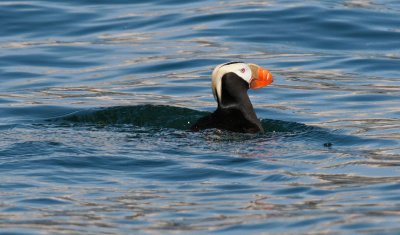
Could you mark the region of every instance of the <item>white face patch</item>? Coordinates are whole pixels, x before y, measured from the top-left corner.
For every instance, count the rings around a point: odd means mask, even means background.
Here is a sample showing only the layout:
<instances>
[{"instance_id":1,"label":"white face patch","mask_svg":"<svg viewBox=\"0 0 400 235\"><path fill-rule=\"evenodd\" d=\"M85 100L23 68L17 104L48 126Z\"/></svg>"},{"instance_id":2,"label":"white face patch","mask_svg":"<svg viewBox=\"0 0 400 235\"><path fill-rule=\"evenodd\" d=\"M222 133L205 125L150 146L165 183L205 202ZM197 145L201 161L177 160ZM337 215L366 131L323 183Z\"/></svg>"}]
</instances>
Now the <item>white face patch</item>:
<instances>
[{"instance_id":1,"label":"white face patch","mask_svg":"<svg viewBox=\"0 0 400 235\"><path fill-rule=\"evenodd\" d=\"M226 64L221 64L215 67L215 68L212 73L212 88L214 96L215 99L220 101L221 103L222 83L222 78L224 74L232 72L236 74L248 83L250 84L252 76L252 73L250 68L247 64L243 63L234 63L230 64L228 63L224 63Z\"/></svg>"}]
</instances>

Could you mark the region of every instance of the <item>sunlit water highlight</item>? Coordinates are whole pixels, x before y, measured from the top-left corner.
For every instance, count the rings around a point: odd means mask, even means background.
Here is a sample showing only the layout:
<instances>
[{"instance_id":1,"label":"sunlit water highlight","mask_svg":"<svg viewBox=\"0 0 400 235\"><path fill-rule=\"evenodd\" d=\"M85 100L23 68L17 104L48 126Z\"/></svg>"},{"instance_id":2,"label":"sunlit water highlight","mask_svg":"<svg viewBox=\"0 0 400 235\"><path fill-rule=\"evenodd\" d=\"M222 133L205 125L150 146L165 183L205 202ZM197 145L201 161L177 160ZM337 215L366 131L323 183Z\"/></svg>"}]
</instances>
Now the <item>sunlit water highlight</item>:
<instances>
[{"instance_id":1,"label":"sunlit water highlight","mask_svg":"<svg viewBox=\"0 0 400 235\"><path fill-rule=\"evenodd\" d=\"M133 1L15 1L0 1L0 233L25 234L63 234L202 233L246 234L255 233L396 234L400 232L400 105L400 3L387 0L355 1L231 1ZM240 60L259 64L271 70L275 77L274 85L249 93L266 133L254 135L233 133L216 130L189 132L190 124L216 107L210 88L210 74L214 65L233 60Z\"/></svg>"}]
</instances>

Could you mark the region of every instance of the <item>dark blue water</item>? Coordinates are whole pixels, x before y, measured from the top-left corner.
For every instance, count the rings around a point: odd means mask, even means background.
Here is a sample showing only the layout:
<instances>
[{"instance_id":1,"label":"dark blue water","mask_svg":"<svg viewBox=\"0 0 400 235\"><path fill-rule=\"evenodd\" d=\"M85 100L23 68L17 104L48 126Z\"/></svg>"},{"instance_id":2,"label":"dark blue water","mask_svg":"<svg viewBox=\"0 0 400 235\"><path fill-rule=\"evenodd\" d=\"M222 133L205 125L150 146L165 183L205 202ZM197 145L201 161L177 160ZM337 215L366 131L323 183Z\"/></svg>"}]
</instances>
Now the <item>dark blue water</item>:
<instances>
[{"instance_id":1,"label":"dark blue water","mask_svg":"<svg viewBox=\"0 0 400 235\"><path fill-rule=\"evenodd\" d=\"M0 3L0 234L146 234L185 233L254 234L263 233L294 234L400 234L400 3L391 0L349 1L342 0L326 1L195 1L163 0L147 1L51 1L47 0L27 1L9 0ZM271 70L275 78L274 85L249 93L266 133L253 135L212 130L196 133L188 131L189 126L200 117L214 110L216 105L210 87L210 72L216 64L236 60L262 65Z\"/></svg>"}]
</instances>

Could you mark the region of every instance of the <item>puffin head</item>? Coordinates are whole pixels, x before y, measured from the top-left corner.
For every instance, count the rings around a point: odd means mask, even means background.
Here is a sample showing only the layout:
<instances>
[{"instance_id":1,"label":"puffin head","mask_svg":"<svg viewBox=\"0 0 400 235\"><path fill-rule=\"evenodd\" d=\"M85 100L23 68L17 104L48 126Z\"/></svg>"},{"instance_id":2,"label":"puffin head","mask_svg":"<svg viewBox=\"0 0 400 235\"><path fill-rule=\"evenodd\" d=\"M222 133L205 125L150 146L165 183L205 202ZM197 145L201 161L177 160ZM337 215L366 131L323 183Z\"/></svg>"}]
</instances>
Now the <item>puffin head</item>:
<instances>
[{"instance_id":1,"label":"puffin head","mask_svg":"<svg viewBox=\"0 0 400 235\"><path fill-rule=\"evenodd\" d=\"M249 64L241 62L228 62L230 63L221 64L215 67L212 73L212 88L214 96L218 104L218 107L223 107L232 104L236 101L240 101L247 97L248 99L247 90L250 89L258 89L267 86L273 82L273 76L268 70L261 67L255 64Z\"/></svg>"},{"instance_id":2,"label":"puffin head","mask_svg":"<svg viewBox=\"0 0 400 235\"><path fill-rule=\"evenodd\" d=\"M218 124L216 125L218 128L230 130L238 132L263 132L262 126L256 115L247 93L248 89L257 89L268 85L273 82L273 76L269 71L255 64L249 64L241 62L230 62L216 66L212 74L212 87L213 93L218 105L215 115Z\"/></svg>"},{"instance_id":3,"label":"puffin head","mask_svg":"<svg viewBox=\"0 0 400 235\"><path fill-rule=\"evenodd\" d=\"M200 118L191 128L191 130L196 131L212 128L222 129L235 132L252 133L263 132L263 128L256 115L247 93L248 89L257 89L268 85L273 82L272 74L267 70L255 64L248 64L241 62L230 62L216 66L212 74L212 88L214 96L218 104L218 109L211 114Z\"/></svg>"}]
</instances>

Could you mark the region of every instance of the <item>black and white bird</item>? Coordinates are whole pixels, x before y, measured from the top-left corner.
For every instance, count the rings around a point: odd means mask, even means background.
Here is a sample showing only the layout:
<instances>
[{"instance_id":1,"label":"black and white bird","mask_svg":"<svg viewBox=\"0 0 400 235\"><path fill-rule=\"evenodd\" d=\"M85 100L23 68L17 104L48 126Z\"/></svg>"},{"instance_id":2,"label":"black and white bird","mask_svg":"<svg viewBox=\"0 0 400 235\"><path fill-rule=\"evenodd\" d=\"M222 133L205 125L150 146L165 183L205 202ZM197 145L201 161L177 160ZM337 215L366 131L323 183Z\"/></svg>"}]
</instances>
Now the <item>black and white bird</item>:
<instances>
[{"instance_id":1,"label":"black and white bird","mask_svg":"<svg viewBox=\"0 0 400 235\"><path fill-rule=\"evenodd\" d=\"M235 132L252 133L262 132L264 131L259 119L257 117L247 93L248 89L257 89L268 85L273 82L273 76L269 71L255 64L249 64L241 62L230 62L216 66L212 73L212 88L214 96L218 104L216 111L209 115L201 118L190 128L194 131L197 131L212 128L222 129Z\"/></svg>"}]
</instances>

